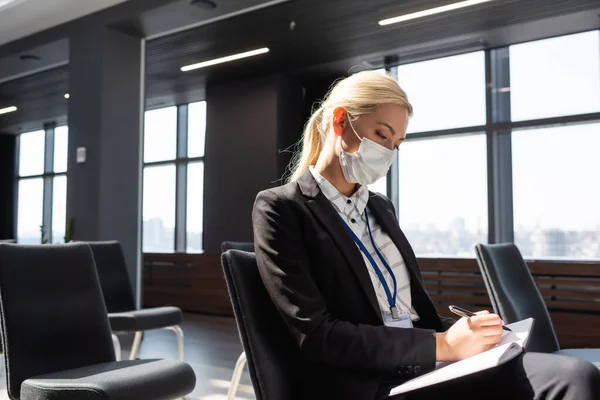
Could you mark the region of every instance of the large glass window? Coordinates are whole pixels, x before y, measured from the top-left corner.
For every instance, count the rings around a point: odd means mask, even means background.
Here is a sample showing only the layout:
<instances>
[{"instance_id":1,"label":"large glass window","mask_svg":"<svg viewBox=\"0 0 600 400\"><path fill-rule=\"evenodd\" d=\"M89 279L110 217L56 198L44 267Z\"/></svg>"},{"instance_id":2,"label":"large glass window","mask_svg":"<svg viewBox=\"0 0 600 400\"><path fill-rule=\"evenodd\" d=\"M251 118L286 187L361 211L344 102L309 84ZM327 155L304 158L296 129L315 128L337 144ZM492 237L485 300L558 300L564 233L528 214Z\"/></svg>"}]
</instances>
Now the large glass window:
<instances>
[{"instance_id":1,"label":"large glass window","mask_svg":"<svg viewBox=\"0 0 600 400\"><path fill-rule=\"evenodd\" d=\"M51 127L39 131L24 133L19 136L18 143L19 152L17 218L17 242L26 244L57 243L64 243L66 220L66 195L67 179L66 175L68 160L68 130L67 126ZM50 148L55 148L53 153L45 150Z\"/></svg>"},{"instance_id":2,"label":"large glass window","mask_svg":"<svg viewBox=\"0 0 600 400\"><path fill-rule=\"evenodd\" d=\"M175 200L176 176L175 164L161 166L147 167L144 170L143 211L143 252L171 252L174 250L175 220Z\"/></svg>"},{"instance_id":3,"label":"large glass window","mask_svg":"<svg viewBox=\"0 0 600 400\"><path fill-rule=\"evenodd\" d=\"M398 208L400 224L418 256L450 256L473 257L475 244L487 242L488 229L486 137L482 134L475 135L408 141L400 146L399 157L399 204Z\"/></svg>"},{"instance_id":4,"label":"large glass window","mask_svg":"<svg viewBox=\"0 0 600 400\"><path fill-rule=\"evenodd\" d=\"M512 121L518 121L596 112L600 112L600 31L588 32L510 46L510 93Z\"/></svg>"},{"instance_id":5,"label":"large glass window","mask_svg":"<svg viewBox=\"0 0 600 400\"><path fill-rule=\"evenodd\" d=\"M53 183L52 218L52 243L65 243L66 225L67 192L67 178L65 175L61 175L54 178Z\"/></svg>"},{"instance_id":6,"label":"large glass window","mask_svg":"<svg viewBox=\"0 0 600 400\"><path fill-rule=\"evenodd\" d=\"M200 252L203 248L203 192L204 170L204 165L202 162L188 163L187 172L187 252Z\"/></svg>"},{"instance_id":7,"label":"large glass window","mask_svg":"<svg viewBox=\"0 0 600 400\"><path fill-rule=\"evenodd\" d=\"M46 234L42 239L43 223L43 201L44 185L43 178L30 178L20 180L18 186L18 206L17 229L17 242L23 244L39 244L47 240Z\"/></svg>"},{"instance_id":8,"label":"large glass window","mask_svg":"<svg viewBox=\"0 0 600 400\"><path fill-rule=\"evenodd\" d=\"M143 211L143 252L201 252L203 248L203 203L204 157L206 121L206 102L198 102L146 112L144 148L145 157ZM178 119L187 118L187 125Z\"/></svg>"},{"instance_id":9,"label":"large glass window","mask_svg":"<svg viewBox=\"0 0 600 400\"><path fill-rule=\"evenodd\" d=\"M399 83L407 93L409 100L414 108L414 115L409 123L408 133L449 129L463 127L485 125L486 119L485 55L484 51L465 54L398 66L397 70Z\"/></svg>"},{"instance_id":10,"label":"large glass window","mask_svg":"<svg viewBox=\"0 0 600 400\"><path fill-rule=\"evenodd\" d=\"M169 107L145 112L144 133L144 162L147 163L174 159L176 156L177 130L177 107Z\"/></svg>"},{"instance_id":11,"label":"large glass window","mask_svg":"<svg viewBox=\"0 0 600 400\"><path fill-rule=\"evenodd\" d=\"M513 131L512 136L514 219L515 242L526 257L541 258L600 259L600 159L597 154L600 147L600 123L584 124Z\"/></svg>"},{"instance_id":12,"label":"large glass window","mask_svg":"<svg viewBox=\"0 0 600 400\"><path fill-rule=\"evenodd\" d=\"M191 103L188 107L188 157L200 157L204 156L205 150L206 113L206 102Z\"/></svg>"},{"instance_id":13,"label":"large glass window","mask_svg":"<svg viewBox=\"0 0 600 400\"><path fill-rule=\"evenodd\" d=\"M30 132L21 134L19 138L19 175L24 176L41 175L44 173L45 131L41 130L41 131Z\"/></svg>"},{"instance_id":14,"label":"large glass window","mask_svg":"<svg viewBox=\"0 0 600 400\"><path fill-rule=\"evenodd\" d=\"M68 126L62 126L56 128L54 132L54 172L59 173L66 172L68 164Z\"/></svg>"}]
</instances>

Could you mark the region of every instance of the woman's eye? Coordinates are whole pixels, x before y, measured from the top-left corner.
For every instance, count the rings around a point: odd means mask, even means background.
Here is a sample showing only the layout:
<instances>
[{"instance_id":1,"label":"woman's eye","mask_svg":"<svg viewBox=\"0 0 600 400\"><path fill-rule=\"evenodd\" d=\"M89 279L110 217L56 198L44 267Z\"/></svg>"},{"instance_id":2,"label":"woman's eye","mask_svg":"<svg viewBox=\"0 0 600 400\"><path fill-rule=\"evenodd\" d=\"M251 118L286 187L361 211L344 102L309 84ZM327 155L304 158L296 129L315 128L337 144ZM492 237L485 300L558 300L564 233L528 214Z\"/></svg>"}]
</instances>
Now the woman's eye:
<instances>
[{"instance_id":1,"label":"woman's eye","mask_svg":"<svg viewBox=\"0 0 600 400\"><path fill-rule=\"evenodd\" d=\"M387 137L379 131L376 131L376 134L381 138L385 140L387 139Z\"/></svg>"}]
</instances>

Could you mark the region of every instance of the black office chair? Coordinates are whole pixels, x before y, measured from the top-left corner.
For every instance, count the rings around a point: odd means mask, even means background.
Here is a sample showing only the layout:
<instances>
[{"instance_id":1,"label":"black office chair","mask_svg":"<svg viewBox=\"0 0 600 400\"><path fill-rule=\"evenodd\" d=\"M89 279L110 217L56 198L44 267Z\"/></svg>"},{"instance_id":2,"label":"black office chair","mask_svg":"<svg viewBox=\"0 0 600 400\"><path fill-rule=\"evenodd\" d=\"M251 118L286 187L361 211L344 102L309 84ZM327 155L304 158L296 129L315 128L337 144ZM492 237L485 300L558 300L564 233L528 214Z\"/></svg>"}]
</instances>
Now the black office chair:
<instances>
[{"instance_id":1,"label":"black office chair","mask_svg":"<svg viewBox=\"0 0 600 400\"><path fill-rule=\"evenodd\" d=\"M222 263L226 281L242 343L247 357L250 375L257 400L277 400L281 399L292 400L296 398L299 390L295 365L300 361L299 349L292 339L290 333L267 293L259 274L254 253L233 250L229 250L222 255Z\"/></svg>"},{"instance_id":2,"label":"black office chair","mask_svg":"<svg viewBox=\"0 0 600 400\"><path fill-rule=\"evenodd\" d=\"M136 358L142 338L143 331L155 329L163 329L172 330L177 335L178 355L180 361L184 360L184 342L183 333L180 326L184 316L178 307L160 307L137 310L124 256L121 245L118 241L108 241L104 242L87 242L93 253L107 310L112 332L136 332L129 357L131 361Z\"/></svg>"},{"instance_id":3,"label":"black office chair","mask_svg":"<svg viewBox=\"0 0 600 400\"><path fill-rule=\"evenodd\" d=\"M239 250L249 252L254 252L254 243L252 242L242 242L228 241L224 241L221 245L221 249L222 253L224 253L229 250Z\"/></svg>"},{"instance_id":4,"label":"black office chair","mask_svg":"<svg viewBox=\"0 0 600 400\"><path fill-rule=\"evenodd\" d=\"M490 245L477 244L475 248L479 267L485 283L494 311L507 323L512 323L526 318L533 317L535 321L530 337L526 346L527 350L533 352L556 353L568 355L598 364L600 360L600 349L567 349L561 350L558 341L550 316L543 298L517 246L511 243Z\"/></svg>"},{"instance_id":5,"label":"black office chair","mask_svg":"<svg viewBox=\"0 0 600 400\"><path fill-rule=\"evenodd\" d=\"M247 360L245 352L242 352L239 357L235 365L230 385L227 396L227 400L234 400L236 396L239 385L244 368L247 362ZM249 252L254 252L254 242L245 242L225 241L221 243L221 248L222 254L229 250L237 250Z\"/></svg>"},{"instance_id":6,"label":"black office chair","mask_svg":"<svg viewBox=\"0 0 600 400\"><path fill-rule=\"evenodd\" d=\"M5 354L8 396L12 399L30 400L123 399L173 399L188 395L195 387L195 374L188 364L173 360L140 360L116 362L107 315L91 250L85 242L63 245L30 246L11 244L0 244L0 293L2 337L6 350Z\"/></svg>"}]
</instances>

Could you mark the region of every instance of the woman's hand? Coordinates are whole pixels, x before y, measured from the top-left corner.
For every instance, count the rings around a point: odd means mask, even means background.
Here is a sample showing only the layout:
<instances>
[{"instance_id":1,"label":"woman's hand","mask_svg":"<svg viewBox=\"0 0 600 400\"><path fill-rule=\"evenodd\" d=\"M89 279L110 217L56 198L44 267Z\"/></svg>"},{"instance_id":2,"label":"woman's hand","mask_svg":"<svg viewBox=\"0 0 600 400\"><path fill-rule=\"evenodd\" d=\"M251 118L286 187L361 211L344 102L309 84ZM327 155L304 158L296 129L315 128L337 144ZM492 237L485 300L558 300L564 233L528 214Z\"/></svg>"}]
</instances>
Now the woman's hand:
<instances>
[{"instance_id":1,"label":"woman's hand","mask_svg":"<svg viewBox=\"0 0 600 400\"><path fill-rule=\"evenodd\" d=\"M501 341L503 331L502 328L503 323L499 316L486 311L478 312L476 316L466 318L465 316L459 320L445 332L436 334L436 361L456 361L464 359L488 350Z\"/></svg>"}]
</instances>

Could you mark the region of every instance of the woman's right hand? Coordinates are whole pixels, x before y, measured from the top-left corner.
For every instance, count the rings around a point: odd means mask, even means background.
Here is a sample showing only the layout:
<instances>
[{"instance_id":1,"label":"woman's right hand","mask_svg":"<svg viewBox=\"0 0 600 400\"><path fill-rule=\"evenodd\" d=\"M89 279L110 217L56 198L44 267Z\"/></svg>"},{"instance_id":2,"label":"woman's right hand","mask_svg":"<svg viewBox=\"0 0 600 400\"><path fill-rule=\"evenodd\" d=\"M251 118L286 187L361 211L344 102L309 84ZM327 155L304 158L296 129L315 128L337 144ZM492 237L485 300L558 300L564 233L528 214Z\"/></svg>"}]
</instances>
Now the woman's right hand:
<instances>
[{"instance_id":1,"label":"woman's right hand","mask_svg":"<svg viewBox=\"0 0 600 400\"><path fill-rule=\"evenodd\" d=\"M495 345L501 341L503 331L502 328L503 323L498 315L487 312L480 312L475 316L467 318L463 317L445 332L436 334L436 361L458 361L480 353L490 349Z\"/></svg>"}]
</instances>

